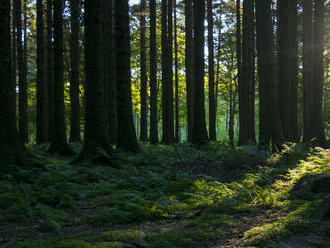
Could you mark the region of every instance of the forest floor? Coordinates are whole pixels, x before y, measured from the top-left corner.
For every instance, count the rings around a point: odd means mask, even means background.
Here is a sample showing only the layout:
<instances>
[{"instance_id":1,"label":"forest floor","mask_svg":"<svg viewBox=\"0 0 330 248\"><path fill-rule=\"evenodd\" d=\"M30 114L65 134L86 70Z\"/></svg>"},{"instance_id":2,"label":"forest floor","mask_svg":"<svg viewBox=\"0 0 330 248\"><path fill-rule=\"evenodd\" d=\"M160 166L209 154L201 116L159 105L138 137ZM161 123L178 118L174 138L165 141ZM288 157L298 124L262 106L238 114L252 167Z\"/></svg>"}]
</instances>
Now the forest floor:
<instances>
[{"instance_id":1,"label":"forest floor","mask_svg":"<svg viewBox=\"0 0 330 248\"><path fill-rule=\"evenodd\" d=\"M112 166L86 163L71 165L70 159L51 156L45 153L47 146L33 146L29 147L43 162L40 168L20 169L13 175L0 175L0 247L17 248L160 248L281 247L285 248L330 247L330 150L318 148L310 149L302 145L288 144L283 150L270 155L251 146L233 149L222 144L210 144L197 149L190 145L184 144L170 147L142 145L142 153L135 155L117 153ZM79 151L80 145L73 145L74 150Z\"/></svg>"}]
</instances>

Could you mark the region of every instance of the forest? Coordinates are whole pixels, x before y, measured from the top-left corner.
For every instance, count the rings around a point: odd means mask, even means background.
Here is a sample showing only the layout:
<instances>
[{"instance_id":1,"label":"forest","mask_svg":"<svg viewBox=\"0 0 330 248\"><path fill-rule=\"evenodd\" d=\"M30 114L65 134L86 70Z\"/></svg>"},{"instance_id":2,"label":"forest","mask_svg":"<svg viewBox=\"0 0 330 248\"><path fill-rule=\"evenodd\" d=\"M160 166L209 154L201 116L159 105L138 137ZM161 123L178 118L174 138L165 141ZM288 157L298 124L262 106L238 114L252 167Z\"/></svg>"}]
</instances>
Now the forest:
<instances>
[{"instance_id":1,"label":"forest","mask_svg":"<svg viewBox=\"0 0 330 248\"><path fill-rule=\"evenodd\" d=\"M330 248L330 0L0 0L0 247L9 248L233 248L240 247L281 248Z\"/></svg>"}]
</instances>

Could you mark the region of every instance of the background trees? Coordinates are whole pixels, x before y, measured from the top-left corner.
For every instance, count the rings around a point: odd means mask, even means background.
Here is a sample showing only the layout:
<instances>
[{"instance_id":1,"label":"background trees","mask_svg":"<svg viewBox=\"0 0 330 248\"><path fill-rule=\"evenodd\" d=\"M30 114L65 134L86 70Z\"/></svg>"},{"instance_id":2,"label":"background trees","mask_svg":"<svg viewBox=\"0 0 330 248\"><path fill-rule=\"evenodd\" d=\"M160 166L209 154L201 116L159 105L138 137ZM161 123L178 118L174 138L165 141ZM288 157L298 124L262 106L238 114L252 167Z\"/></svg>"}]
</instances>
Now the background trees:
<instances>
[{"instance_id":1,"label":"background trees","mask_svg":"<svg viewBox=\"0 0 330 248\"><path fill-rule=\"evenodd\" d=\"M19 136L22 142L51 143L50 152L64 154L72 154L67 142L80 142L82 136L85 146L99 147L112 154L111 146L134 152L139 150L136 134L143 140L157 145L159 136L166 145L181 141L199 144L208 141L208 132L212 141L223 141L241 145L255 143L257 138L263 147L288 141L310 141L316 139L315 144L324 144L329 131L329 77L327 67L329 44L325 38L328 34L324 30L329 17L325 14L326 2L320 0L304 1L300 12L297 1L279 0L277 5L271 6L269 1L262 2L250 0L238 1L213 0L197 1L147 0L124 2L104 1L101 7L90 6L88 0L82 4L75 0L22 1L16 0L11 3L13 8L12 20L10 24L11 48L11 79L17 100L10 106L16 113ZM89 13L98 18L90 23ZM301 16L304 23L299 22Z\"/></svg>"}]
</instances>

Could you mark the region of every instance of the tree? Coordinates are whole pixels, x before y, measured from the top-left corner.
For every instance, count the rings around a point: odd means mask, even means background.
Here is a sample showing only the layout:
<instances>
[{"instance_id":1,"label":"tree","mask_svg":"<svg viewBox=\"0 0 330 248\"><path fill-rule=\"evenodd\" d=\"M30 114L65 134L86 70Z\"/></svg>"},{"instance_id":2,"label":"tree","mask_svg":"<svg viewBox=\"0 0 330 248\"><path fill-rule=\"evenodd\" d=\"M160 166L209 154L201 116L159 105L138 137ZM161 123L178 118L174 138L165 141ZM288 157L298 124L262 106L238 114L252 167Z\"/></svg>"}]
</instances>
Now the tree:
<instances>
[{"instance_id":1,"label":"tree","mask_svg":"<svg viewBox=\"0 0 330 248\"><path fill-rule=\"evenodd\" d=\"M255 112L254 108L255 96L255 34L254 11L254 0L243 0L243 23L242 66L242 77L239 86L239 120L240 124L239 137L239 145L243 145L251 143L255 143L255 117L254 119Z\"/></svg>"},{"instance_id":2,"label":"tree","mask_svg":"<svg viewBox=\"0 0 330 248\"><path fill-rule=\"evenodd\" d=\"M193 9L194 33L194 42L193 53L194 59L193 70L193 137L192 142L195 144L201 144L207 142L208 139L206 127L205 113L204 90L204 32L205 10L205 1L194 0Z\"/></svg>"},{"instance_id":3,"label":"tree","mask_svg":"<svg viewBox=\"0 0 330 248\"><path fill-rule=\"evenodd\" d=\"M36 140L37 144L47 143L47 109L46 98L47 86L45 83L45 77L44 64L45 58L44 37L43 4L43 0L37 0L37 115L36 128L37 126Z\"/></svg>"},{"instance_id":4,"label":"tree","mask_svg":"<svg viewBox=\"0 0 330 248\"><path fill-rule=\"evenodd\" d=\"M54 124L54 101L53 103L54 97L53 99L54 91L54 70L53 43L53 0L47 0L47 8L46 12L47 22L46 52L47 53L46 60L46 69L48 89L47 95L49 100L48 103L48 121L49 119L48 125L47 136L49 141L51 141L53 136L52 135Z\"/></svg>"},{"instance_id":5,"label":"tree","mask_svg":"<svg viewBox=\"0 0 330 248\"><path fill-rule=\"evenodd\" d=\"M114 47L115 49L114 38L113 5L113 1L112 0L108 1L103 1L103 19L103 35L104 57L103 55L104 63L104 68L103 72L104 74L105 102L107 109L107 116L108 114L107 124L109 140L110 144L116 144L117 140L117 107L116 90L115 67L115 54Z\"/></svg>"},{"instance_id":6,"label":"tree","mask_svg":"<svg viewBox=\"0 0 330 248\"><path fill-rule=\"evenodd\" d=\"M325 143L325 135L323 113L323 93L324 71L324 56L323 58L324 50L325 21L325 0L315 0L314 9L314 17L313 42L314 40L313 49L313 95L313 106L311 120L313 124L313 138L316 138L316 144L323 146Z\"/></svg>"},{"instance_id":7,"label":"tree","mask_svg":"<svg viewBox=\"0 0 330 248\"><path fill-rule=\"evenodd\" d=\"M193 45L192 47L193 41L193 0L185 0L185 56L185 63L186 69L185 67L186 77L186 97L187 119L188 142L192 142L192 124L193 96L193 81L192 83L193 77Z\"/></svg>"},{"instance_id":8,"label":"tree","mask_svg":"<svg viewBox=\"0 0 330 248\"><path fill-rule=\"evenodd\" d=\"M146 21L145 17L146 13L146 0L141 0L141 4L140 9L141 7L140 20L140 30L141 28L140 36L140 60L141 72L140 70L141 78L140 100L141 110L141 124L140 126L141 130L140 135L140 139L143 143L144 142L148 141L148 123L147 118L148 110L147 99L148 95L147 88L147 72L146 49Z\"/></svg>"},{"instance_id":9,"label":"tree","mask_svg":"<svg viewBox=\"0 0 330 248\"><path fill-rule=\"evenodd\" d=\"M179 74L178 55L178 32L177 27L178 29L177 20L177 1L173 0L174 8L174 56L175 78L175 142L178 143L180 142L180 129L179 110Z\"/></svg>"},{"instance_id":10,"label":"tree","mask_svg":"<svg viewBox=\"0 0 330 248\"><path fill-rule=\"evenodd\" d=\"M278 113L274 69L274 62L273 39L272 23L271 0L256 0L256 18L257 40L258 65L259 89L259 145L268 148L270 144L281 145L282 140L282 136L280 120Z\"/></svg>"},{"instance_id":11,"label":"tree","mask_svg":"<svg viewBox=\"0 0 330 248\"><path fill-rule=\"evenodd\" d=\"M158 95L157 78L157 46L156 25L156 21L157 16L156 9L156 0L150 0L150 141L152 144L156 144L159 142L158 137L158 124L157 101Z\"/></svg>"},{"instance_id":12,"label":"tree","mask_svg":"<svg viewBox=\"0 0 330 248\"><path fill-rule=\"evenodd\" d=\"M63 0L54 0L54 65L54 84L53 95L54 113L53 120L54 128L52 134L52 141L49 150L50 153L57 154L65 156L74 155L74 153L71 149L67 142L66 130L65 117L64 94L64 86L63 75L64 71L63 58L63 7L64 3Z\"/></svg>"},{"instance_id":13,"label":"tree","mask_svg":"<svg viewBox=\"0 0 330 248\"><path fill-rule=\"evenodd\" d=\"M313 1L308 0L304 0L303 3L303 90L304 94L303 107L303 115L304 129L303 138L305 142L309 142L310 140L314 138L313 131L312 115L313 97L313 36Z\"/></svg>"},{"instance_id":14,"label":"tree","mask_svg":"<svg viewBox=\"0 0 330 248\"><path fill-rule=\"evenodd\" d=\"M162 33L161 43L162 49L162 118L163 138L162 142L166 144L172 144L174 141L174 124L173 101L173 57L172 53L173 41L173 37L172 30L173 32L172 9L172 0L162 0L162 25L161 29Z\"/></svg>"},{"instance_id":15,"label":"tree","mask_svg":"<svg viewBox=\"0 0 330 248\"><path fill-rule=\"evenodd\" d=\"M24 147L19 140L16 127L15 95L15 90L11 76L11 45L10 22L10 0L2 0L0 6L0 81L0 107L1 105L0 117L0 172L6 172L10 165L24 163L24 155L26 152Z\"/></svg>"},{"instance_id":16,"label":"tree","mask_svg":"<svg viewBox=\"0 0 330 248\"><path fill-rule=\"evenodd\" d=\"M117 95L117 105L118 127L117 148L133 152L138 152L139 148L137 142L133 119L132 107L131 88L130 61L130 43L129 20L129 7L128 0L115 0L115 31L116 35L115 42L116 50L115 48L116 64L116 73Z\"/></svg>"},{"instance_id":17,"label":"tree","mask_svg":"<svg viewBox=\"0 0 330 248\"><path fill-rule=\"evenodd\" d=\"M112 149L109 144L108 140L106 124L107 118L104 100L104 71L102 56L103 58L103 20L102 13L104 5L103 5L102 0L85 0L85 44L86 48L85 55L85 68L86 72L85 95L85 138L84 146L76 161L91 160L94 162L110 162L110 154L112 153Z\"/></svg>"},{"instance_id":18,"label":"tree","mask_svg":"<svg viewBox=\"0 0 330 248\"><path fill-rule=\"evenodd\" d=\"M23 51L22 28L22 4L21 0L15 0L16 12L15 10L16 36L17 54L19 86L19 113L18 117L19 129L19 136L22 142L28 142L28 128L27 105L27 85L25 73L24 55Z\"/></svg>"},{"instance_id":19,"label":"tree","mask_svg":"<svg viewBox=\"0 0 330 248\"><path fill-rule=\"evenodd\" d=\"M208 50L209 56L208 60L209 78L209 132L210 140L212 141L216 141L216 114L215 89L215 81L214 60L214 38L213 34L214 30L213 29L214 25L213 16L213 0L207 0L207 9L208 31Z\"/></svg>"},{"instance_id":20,"label":"tree","mask_svg":"<svg viewBox=\"0 0 330 248\"><path fill-rule=\"evenodd\" d=\"M279 0L278 5L278 71L279 75L278 86L278 96L279 110L284 139L290 141L294 141L297 137L297 63L297 40L296 36L297 30L296 22L297 10L297 1L287 0Z\"/></svg>"},{"instance_id":21,"label":"tree","mask_svg":"<svg viewBox=\"0 0 330 248\"><path fill-rule=\"evenodd\" d=\"M79 68L80 64L80 53L79 42L80 24L79 17L80 7L79 0L70 0L71 18L71 26L70 49L70 60L71 64L70 73L70 90L71 112L70 139L70 142L81 142L80 125L80 105L79 96L80 92L79 85L80 72Z\"/></svg>"}]
</instances>

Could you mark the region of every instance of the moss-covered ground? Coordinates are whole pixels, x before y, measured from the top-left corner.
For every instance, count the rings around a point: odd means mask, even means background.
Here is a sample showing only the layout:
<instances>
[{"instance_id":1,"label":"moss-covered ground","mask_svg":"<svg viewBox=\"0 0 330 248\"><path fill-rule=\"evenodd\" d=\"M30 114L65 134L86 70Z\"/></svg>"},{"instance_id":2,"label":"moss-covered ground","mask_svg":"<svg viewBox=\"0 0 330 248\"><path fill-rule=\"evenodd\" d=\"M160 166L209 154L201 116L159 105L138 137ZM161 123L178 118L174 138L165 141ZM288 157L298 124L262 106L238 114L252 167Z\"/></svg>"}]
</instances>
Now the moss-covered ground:
<instances>
[{"instance_id":1,"label":"moss-covered ground","mask_svg":"<svg viewBox=\"0 0 330 248\"><path fill-rule=\"evenodd\" d=\"M52 157L46 154L47 146L31 146L30 149L38 155L43 165L37 168L23 170L18 168L16 173L0 175L0 247L13 248L125 248L144 247L148 248L255 247L330 247L330 150L318 148L308 148L303 145L288 144L283 150L272 154L258 151L256 147L242 147L234 149L220 144L211 144L198 148L184 144L169 147L143 145L141 154L135 155L119 153L115 156L112 165L102 164L97 165L88 163L70 164L70 160L59 157ZM79 145L74 145L73 149L80 150Z\"/></svg>"}]
</instances>

